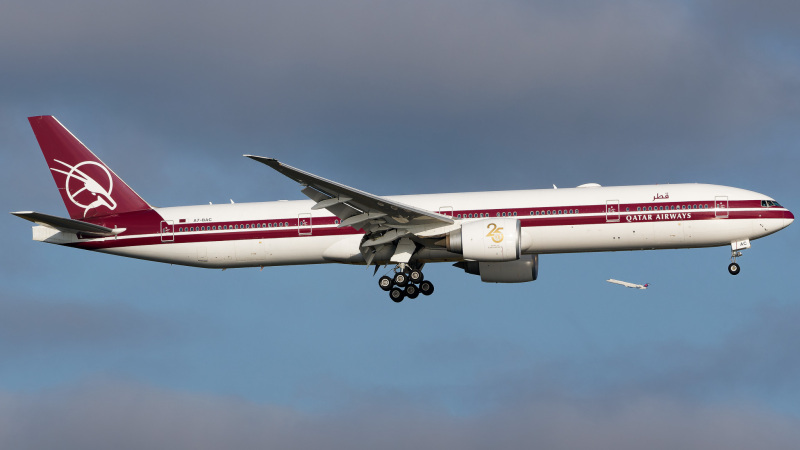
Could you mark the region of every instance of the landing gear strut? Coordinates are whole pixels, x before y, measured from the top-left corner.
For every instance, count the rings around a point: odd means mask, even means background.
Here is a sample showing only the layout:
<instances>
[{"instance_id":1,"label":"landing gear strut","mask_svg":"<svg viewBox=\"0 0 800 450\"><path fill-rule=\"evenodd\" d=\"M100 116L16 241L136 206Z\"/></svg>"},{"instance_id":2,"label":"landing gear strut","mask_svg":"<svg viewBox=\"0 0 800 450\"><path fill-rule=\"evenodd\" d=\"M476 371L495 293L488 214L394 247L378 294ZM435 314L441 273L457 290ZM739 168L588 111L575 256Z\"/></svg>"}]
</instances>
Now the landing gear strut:
<instances>
[{"instance_id":1,"label":"landing gear strut","mask_svg":"<svg viewBox=\"0 0 800 450\"><path fill-rule=\"evenodd\" d=\"M732 250L731 257L731 263L728 267L728 270L731 275L738 275L740 272L740 267L736 261L736 258L742 256L742 252L734 250Z\"/></svg>"},{"instance_id":2,"label":"landing gear strut","mask_svg":"<svg viewBox=\"0 0 800 450\"><path fill-rule=\"evenodd\" d=\"M432 294L434 289L433 283L425 279L420 267L411 267L405 264L398 264L394 269L395 273L393 277L387 276L382 276L378 282L380 288L385 291L388 291L391 300L397 303L402 302L404 298L408 298L413 299L422 294L426 296Z\"/></svg>"}]
</instances>

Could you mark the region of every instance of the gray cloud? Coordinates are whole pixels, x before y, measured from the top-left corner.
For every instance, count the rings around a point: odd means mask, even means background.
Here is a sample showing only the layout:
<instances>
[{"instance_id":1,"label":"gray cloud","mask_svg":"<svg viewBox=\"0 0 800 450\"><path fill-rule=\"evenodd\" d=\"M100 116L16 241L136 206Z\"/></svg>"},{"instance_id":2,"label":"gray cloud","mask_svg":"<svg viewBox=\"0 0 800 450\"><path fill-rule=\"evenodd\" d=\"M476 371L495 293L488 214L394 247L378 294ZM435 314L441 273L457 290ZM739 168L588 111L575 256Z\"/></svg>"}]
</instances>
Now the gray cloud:
<instances>
[{"instance_id":1,"label":"gray cloud","mask_svg":"<svg viewBox=\"0 0 800 450\"><path fill-rule=\"evenodd\" d=\"M798 420L764 411L747 404L701 406L662 398L645 396L601 403L572 399L534 403L477 416L455 416L424 404L408 405L388 403L360 405L334 414L301 412L276 406L254 404L234 398L175 392L130 382L96 380L91 383L34 394L0 394L0 444L5 448L45 449L146 448L158 447L203 449L222 448L374 448L485 448L489 447L566 449L599 448L633 449L714 448L746 449L753 448L792 449L800 436Z\"/></svg>"},{"instance_id":2,"label":"gray cloud","mask_svg":"<svg viewBox=\"0 0 800 450\"><path fill-rule=\"evenodd\" d=\"M730 146L768 134L776 120L798 117L796 65L757 50L767 27L743 27L714 17L703 8L665 2L579 2L561 6L555 2L372 2L349 0L342 2L266 2L200 6L195 3L139 3L100 8L90 0L67 6L46 2L47 7L17 6L4 15L2 53L19 84L9 97L28 104L83 103L122 116L105 118L109 124L131 120L157 141L176 141L216 162L258 148L311 169L345 167L348 159L425 161L420 174L434 175L444 169L467 177L525 170L538 180L555 169L569 173L568 182L582 182L601 168L607 183L633 169L641 173L654 166L675 171L689 157L702 166L730 153ZM489 166L474 163L488 159L515 163ZM368 182L379 184L380 174L364 174ZM736 7L728 7L731 17L743 16ZM768 23L780 13L761 13ZM28 35L21 44L10 37ZM228 146L235 135L238 149Z\"/></svg>"}]
</instances>

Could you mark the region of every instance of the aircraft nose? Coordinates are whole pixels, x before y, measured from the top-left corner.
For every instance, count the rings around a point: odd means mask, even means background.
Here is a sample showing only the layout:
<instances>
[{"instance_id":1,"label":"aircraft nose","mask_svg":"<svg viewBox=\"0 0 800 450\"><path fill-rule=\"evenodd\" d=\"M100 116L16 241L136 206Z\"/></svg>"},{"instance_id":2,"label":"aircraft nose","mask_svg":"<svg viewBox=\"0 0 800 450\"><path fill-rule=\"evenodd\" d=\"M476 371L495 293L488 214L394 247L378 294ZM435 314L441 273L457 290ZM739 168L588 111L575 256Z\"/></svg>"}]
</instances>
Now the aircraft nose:
<instances>
[{"instance_id":1,"label":"aircraft nose","mask_svg":"<svg viewBox=\"0 0 800 450\"><path fill-rule=\"evenodd\" d=\"M785 227L791 224L794 220L794 215L787 209L784 213L784 227Z\"/></svg>"}]
</instances>

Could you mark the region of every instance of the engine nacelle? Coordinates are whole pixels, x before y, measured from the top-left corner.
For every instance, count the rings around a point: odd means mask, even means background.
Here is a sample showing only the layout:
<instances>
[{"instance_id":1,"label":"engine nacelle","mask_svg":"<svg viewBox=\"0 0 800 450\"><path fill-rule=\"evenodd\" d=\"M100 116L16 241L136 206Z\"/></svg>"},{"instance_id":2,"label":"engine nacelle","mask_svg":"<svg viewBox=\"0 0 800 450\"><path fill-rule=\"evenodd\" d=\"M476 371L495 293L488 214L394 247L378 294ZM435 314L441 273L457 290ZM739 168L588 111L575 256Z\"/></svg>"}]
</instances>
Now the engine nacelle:
<instances>
[{"instance_id":1,"label":"engine nacelle","mask_svg":"<svg viewBox=\"0 0 800 450\"><path fill-rule=\"evenodd\" d=\"M506 283L512 283L527 282L536 280L538 276L538 255L523 255L519 260L502 262L490 262L464 261L454 264L454 266L464 269L467 273L475 275L480 275L483 282Z\"/></svg>"},{"instance_id":2,"label":"engine nacelle","mask_svg":"<svg viewBox=\"0 0 800 450\"><path fill-rule=\"evenodd\" d=\"M461 254L467 259L478 261L497 262L518 260L521 255L521 223L517 218L504 218L486 219L464 223L461 228L447 234L446 239L446 247L448 251Z\"/></svg>"}]
</instances>

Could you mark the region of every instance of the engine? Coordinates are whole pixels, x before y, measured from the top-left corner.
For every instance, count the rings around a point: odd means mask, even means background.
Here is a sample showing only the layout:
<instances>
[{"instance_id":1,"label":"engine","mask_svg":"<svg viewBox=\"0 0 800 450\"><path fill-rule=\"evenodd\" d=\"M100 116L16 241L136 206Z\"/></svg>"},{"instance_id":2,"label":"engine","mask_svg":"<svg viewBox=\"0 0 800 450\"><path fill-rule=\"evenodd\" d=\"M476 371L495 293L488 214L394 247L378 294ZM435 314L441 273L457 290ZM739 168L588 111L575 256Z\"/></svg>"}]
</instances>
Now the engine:
<instances>
[{"instance_id":1,"label":"engine","mask_svg":"<svg viewBox=\"0 0 800 450\"><path fill-rule=\"evenodd\" d=\"M446 250L456 253L462 254L465 259L484 262L498 262L519 260L521 253L521 223L517 218L500 218L479 220L465 223L459 229L449 233L446 237Z\"/></svg>"},{"instance_id":2,"label":"engine","mask_svg":"<svg viewBox=\"0 0 800 450\"><path fill-rule=\"evenodd\" d=\"M538 276L538 255L524 255L519 259L514 261L496 262L462 261L453 265L462 269L467 273L475 275L480 275L483 282L506 283L512 283L527 282L536 280Z\"/></svg>"}]
</instances>

